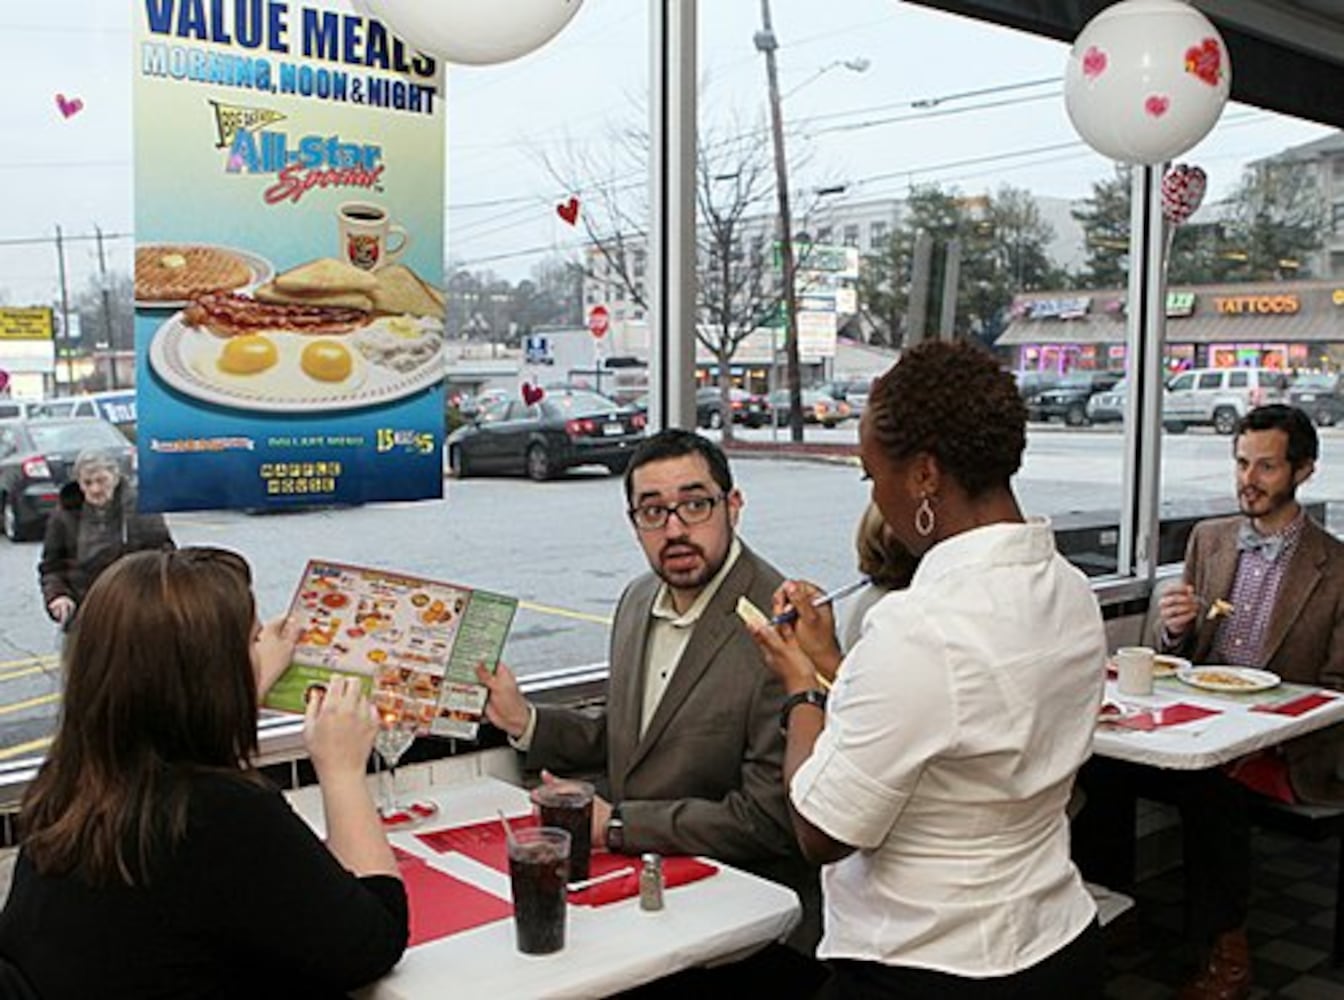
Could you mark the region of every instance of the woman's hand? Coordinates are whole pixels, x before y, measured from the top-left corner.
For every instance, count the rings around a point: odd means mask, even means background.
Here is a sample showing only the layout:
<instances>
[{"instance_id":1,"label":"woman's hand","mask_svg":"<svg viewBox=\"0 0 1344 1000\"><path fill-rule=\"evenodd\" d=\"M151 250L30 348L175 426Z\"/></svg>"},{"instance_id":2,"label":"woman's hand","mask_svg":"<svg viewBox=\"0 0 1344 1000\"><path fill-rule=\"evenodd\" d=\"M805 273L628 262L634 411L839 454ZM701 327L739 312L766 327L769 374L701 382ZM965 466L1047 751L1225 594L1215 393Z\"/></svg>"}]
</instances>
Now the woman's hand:
<instances>
[{"instance_id":1,"label":"woman's hand","mask_svg":"<svg viewBox=\"0 0 1344 1000\"><path fill-rule=\"evenodd\" d=\"M766 624L747 628L760 650L766 665L781 682L788 694L817 687L817 668L798 642L793 624L784 624L776 626Z\"/></svg>"},{"instance_id":2,"label":"woman's hand","mask_svg":"<svg viewBox=\"0 0 1344 1000\"><path fill-rule=\"evenodd\" d=\"M256 639L256 648L258 701L262 700L270 689L291 663L299 632L298 627L285 616L280 616L263 624Z\"/></svg>"},{"instance_id":3,"label":"woman's hand","mask_svg":"<svg viewBox=\"0 0 1344 1000\"><path fill-rule=\"evenodd\" d=\"M816 672L822 675L828 682L833 681L840 662L843 657L836 636L834 613L830 603L817 607L812 603L824 594L821 588L805 580L786 580L773 595L773 613L777 615L790 610L796 611L798 617L790 625L801 649L814 666Z\"/></svg>"},{"instance_id":4,"label":"woman's hand","mask_svg":"<svg viewBox=\"0 0 1344 1000\"><path fill-rule=\"evenodd\" d=\"M65 626L73 616L76 609L75 601L68 596L62 595L53 598L47 604L47 612L50 618L59 625Z\"/></svg>"},{"instance_id":5,"label":"woman's hand","mask_svg":"<svg viewBox=\"0 0 1344 1000\"><path fill-rule=\"evenodd\" d=\"M362 779L378 728L377 714L362 690L360 681L356 678L333 673L324 695L310 697L306 707L303 733L308 752L320 782L328 778L345 774L356 774Z\"/></svg>"}]
</instances>

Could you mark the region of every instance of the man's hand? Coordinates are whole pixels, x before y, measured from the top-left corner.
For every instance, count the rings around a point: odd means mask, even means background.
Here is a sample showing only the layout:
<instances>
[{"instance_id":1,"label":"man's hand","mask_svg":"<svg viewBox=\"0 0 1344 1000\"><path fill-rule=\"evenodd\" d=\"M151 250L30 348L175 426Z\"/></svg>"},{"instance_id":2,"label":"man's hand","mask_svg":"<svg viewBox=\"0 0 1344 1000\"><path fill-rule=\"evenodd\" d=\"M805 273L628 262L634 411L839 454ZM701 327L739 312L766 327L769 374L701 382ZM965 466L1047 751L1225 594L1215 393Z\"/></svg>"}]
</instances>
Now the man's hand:
<instances>
[{"instance_id":1,"label":"man's hand","mask_svg":"<svg viewBox=\"0 0 1344 1000\"><path fill-rule=\"evenodd\" d=\"M1170 587L1159 599L1159 618L1166 635L1173 640L1178 640L1188 632L1198 616L1200 604L1192 585L1184 583Z\"/></svg>"},{"instance_id":2,"label":"man's hand","mask_svg":"<svg viewBox=\"0 0 1344 1000\"><path fill-rule=\"evenodd\" d=\"M489 694L485 707L486 718L494 725L516 740L526 730L530 717L529 704L521 693L515 677L506 665L500 662L493 673L479 663L476 668L477 681L487 688Z\"/></svg>"},{"instance_id":3,"label":"man's hand","mask_svg":"<svg viewBox=\"0 0 1344 1000\"><path fill-rule=\"evenodd\" d=\"M64 626L70 621L76 609L76 605L73 599L68 596L59 595L47 603L47 612L50 618L59 625Z\"/></svg>"},{"instance_id":4,"label":"man's hand","mask_svg":"<svg viewBox=\"0 0 1344 1000\"><path fill-rule=\"evenodd\" d=\"M287 616L281 615L263 624L256 640L257 665L258 671L257 681L258 701L262 700L270 689L291 663L299 632L297 625L289 620Z\"/></svg>"}]
</instances>

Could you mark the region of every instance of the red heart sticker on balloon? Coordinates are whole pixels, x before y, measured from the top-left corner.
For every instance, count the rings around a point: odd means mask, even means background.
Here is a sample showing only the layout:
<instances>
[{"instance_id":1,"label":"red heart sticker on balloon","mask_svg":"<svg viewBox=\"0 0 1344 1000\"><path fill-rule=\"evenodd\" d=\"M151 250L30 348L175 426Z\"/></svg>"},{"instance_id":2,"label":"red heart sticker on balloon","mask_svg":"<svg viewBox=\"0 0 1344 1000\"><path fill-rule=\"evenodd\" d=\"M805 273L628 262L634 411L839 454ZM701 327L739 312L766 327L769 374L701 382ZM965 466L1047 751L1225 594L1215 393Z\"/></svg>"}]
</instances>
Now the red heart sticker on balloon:
<instances>
[{"instance_id":1,"label":"red heart sticker on balloon","mask_svg":"<svg viewBox=\"0 0 1344 1000\"><path fill-rule=\"evenodd\" d=\"M1162 181L1162 210L1165 219L1174 225L1182 224L1190 218L1201 204L1207 188L1207 176L1201 167L1183 164L1177 164L1167 171Z\"/></svg>"},{"instance_id":2,"label":"red heart sticker on balloon","mask_svg":"<svg viewBox=\"0 0 1344 1000\"><path fill-rule=\"evenodd\" d=\"M1187 49L1184 58L1184 70L1211 86L1218 86L1222 77L1222 50L1217 40L1210 37L1202 40L1201 44Z\"/></svg>"},{"instance_id":3,"label":"red heart sticker on balloon","mask_svg":"<svg viewBox=\"0 0 1344 1000\"><path fill-rule=\"evenodd\" d=\"M59 110L63 117L68 119L83 109L84 105L82 99L78 98L73 98L67 99L62 93L56 93L55 98Z\"/></svg>"},{"instance_id":4,"label":"red heart sticker on balloon","mask_svg":"<svg viewBox=\"0 0 1344 1000\"><path fill-rule=\"evenodd\" d=\"M1170 106L1170 99L1165 96L1159 95L1152 95L1147 98L1144 105L1146 113L1152 117L1159 118L1166 114Z\"/></svg>"},{"instance_id":5,"label":"red heart sticker on balloon","mask_svg":"<svg viewBox=\"0 0 1344 1000\"><path fill-rule=\"evenodd\" d=\"M1108 57L1104 52L1095 46L1091 46L1085 51L1082 62L1082 73L1089 79L1095 79L1105 72L1108 62Z\"/></svg>"},{"instance_id":6,"label":"red heart sticker on balloon","mask_svg":"<svg viewBox=\"0 0 1344 1000\"><path fill-rule=\"evenodd\" d=\"M567 223L572 226L575 225L578 216L580 204L577 197L571 196L567 202L560 203L556 207L557 214Z\"/></svg>"},{"instance_id":7,"label":"red heart sticker on balloon","mask_svg":"<svg viewBox=\"0 0 1344 1000\"><path fill-rule=\"evenodd\" d=\"M538 403L544 397L545 393L544 389L540 386L524 382L521 387L521 394L525 405L532 406Z\"/></svg>"}]
</instances>

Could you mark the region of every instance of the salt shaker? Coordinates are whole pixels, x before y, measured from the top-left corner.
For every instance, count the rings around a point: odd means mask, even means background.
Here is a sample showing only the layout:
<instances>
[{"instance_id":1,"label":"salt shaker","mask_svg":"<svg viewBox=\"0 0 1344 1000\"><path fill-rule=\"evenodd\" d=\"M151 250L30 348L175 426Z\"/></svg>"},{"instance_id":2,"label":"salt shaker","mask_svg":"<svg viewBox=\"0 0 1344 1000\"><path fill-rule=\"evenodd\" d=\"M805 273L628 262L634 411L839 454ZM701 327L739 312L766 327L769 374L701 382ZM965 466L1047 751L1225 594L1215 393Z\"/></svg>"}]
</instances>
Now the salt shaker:
<instances>
[{"instance_id":1,"label":"salt shaker","mask_svg":"<svg viewBox=\"0 0 1344 1000\"><path fill-rule=\"evenodd\" d=\"M664 904L663 897L664 884L661 859L659 855L654 853L644 853L642 857L642 866L639 879L639 889L640 909L647 911L655 911L663 909Z\"/></svg>"}]
</instances>

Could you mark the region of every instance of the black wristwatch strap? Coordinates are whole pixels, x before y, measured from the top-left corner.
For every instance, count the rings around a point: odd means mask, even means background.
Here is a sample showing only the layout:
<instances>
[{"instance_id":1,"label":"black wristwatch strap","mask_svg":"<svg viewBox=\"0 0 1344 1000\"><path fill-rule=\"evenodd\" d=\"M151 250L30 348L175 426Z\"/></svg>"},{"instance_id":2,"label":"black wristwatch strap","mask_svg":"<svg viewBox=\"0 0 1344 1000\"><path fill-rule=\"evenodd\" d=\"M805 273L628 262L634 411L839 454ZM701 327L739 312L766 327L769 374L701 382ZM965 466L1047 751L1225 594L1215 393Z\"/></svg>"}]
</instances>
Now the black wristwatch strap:
<instances>
[{"instance_id":1,"label":"black wristwatch strap","mask_svg":"<svg viewBox=\"0 0 1344 1000\"><path fill-rule=\"evenodd\" d=\"M624 827L624 821L622 817L621 806L618 802L612 806L610 817L606 826L605 835L606 846L609 851L619 853L623 851L625 846Z\"/></svg>"},{"instance_id":2,"label":"black wristwatch strap","mask_svg":"<svg viewBox=\"0 0 1344 1000\"><path fill-rule=\"evenodd\" d=\"M820 689L807 689L790 695L784 702L780 712L780 730L787 735L789 719L793 709L803 704L813 705L824 712L827 700L826 692Z\"/></svg>"}]
</instances>

